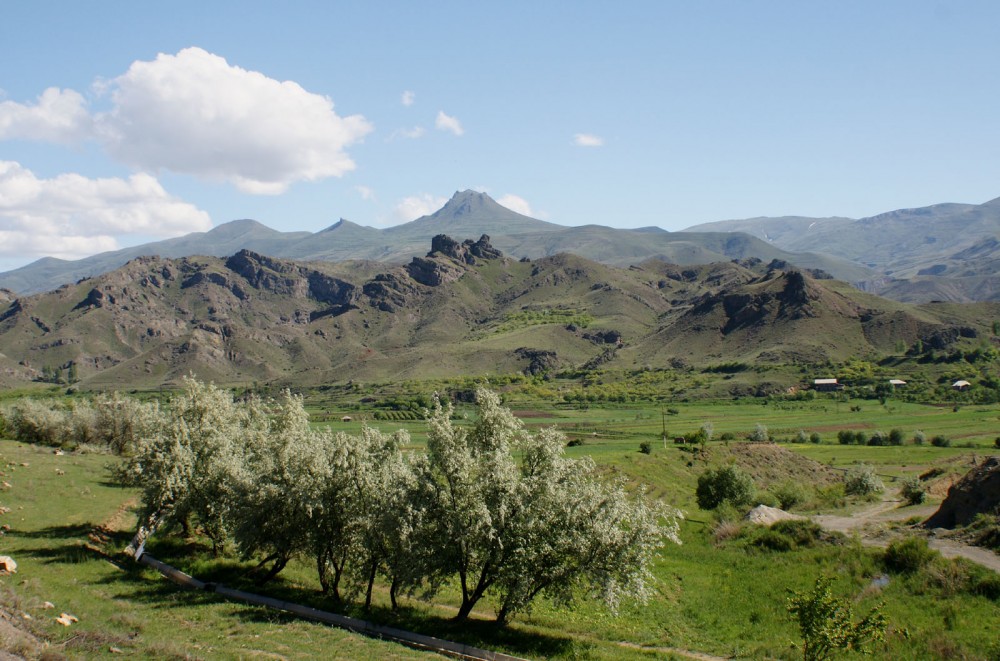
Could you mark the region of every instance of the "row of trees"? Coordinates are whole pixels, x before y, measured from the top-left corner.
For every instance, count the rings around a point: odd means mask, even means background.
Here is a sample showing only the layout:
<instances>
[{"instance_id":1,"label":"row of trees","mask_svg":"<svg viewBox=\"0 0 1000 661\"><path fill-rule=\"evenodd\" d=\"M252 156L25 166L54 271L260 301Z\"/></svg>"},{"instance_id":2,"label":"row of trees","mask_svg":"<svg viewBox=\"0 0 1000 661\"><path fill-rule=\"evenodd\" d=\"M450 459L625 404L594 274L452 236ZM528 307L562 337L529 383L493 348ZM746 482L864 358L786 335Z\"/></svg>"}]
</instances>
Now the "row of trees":
<instances>
[{"instance_id":1,"label":"row of trees","mask_svg":"<svg viewBox=\"0 0 1000 661\"><path fill-rule=\"evenodd\" d=\"M678 542L678 511L628 495L623 483L598 480L591 460L564 458L565 438L552 428L530 434L491 391L477 390L477 417L471 426L454 424L452 406L436 403L429 413L427 452L403 451L409 440L404 431L388 434L366 427L357 435L310 428L301 399L287 393L274 402L235 402L229 392L189 379L183 393L171 402L155 432L143 437L117 473L123 483L141 489L142 511L134 546L137 551L157 527L173 521L185 529L197 521L219 551L231 542L244 559L256 559L261 582L274 577L295 557L315 562L320 586L337 601L362 594L369 607L376 582L384 579L393 607L400 594L432 595L453 579L462 593L457 619L464 620L486 594L495 602L499 623L526 609L539 594L564 604L582 593L596 593L613 607L623 598L644 598L651 578L649 568L656 550L667 540Z\"/></svg>"}]
</instances>

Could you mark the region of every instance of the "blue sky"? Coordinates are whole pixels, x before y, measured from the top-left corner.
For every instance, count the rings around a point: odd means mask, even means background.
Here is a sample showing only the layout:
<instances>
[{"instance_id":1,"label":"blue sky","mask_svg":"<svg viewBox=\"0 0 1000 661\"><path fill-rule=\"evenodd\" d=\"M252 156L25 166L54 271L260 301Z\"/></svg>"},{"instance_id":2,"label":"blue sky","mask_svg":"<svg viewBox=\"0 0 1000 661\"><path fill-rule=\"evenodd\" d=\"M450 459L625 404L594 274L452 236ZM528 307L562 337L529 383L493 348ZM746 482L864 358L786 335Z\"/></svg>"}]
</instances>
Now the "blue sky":
<instances>
[{"instance_id":1,"label":"blue sky","mask_svg":"<svg viewBox=\"0 0 1000 661\"><path fill-rule=\"evenodd\" d=\"M889 210L945 202L984 202L1000 195L1000 2L745 2L443 2L68 2L4 0L0 10L0 271L48 255L69 258L207 228L238 218L253 218L279 230L320 230L341 218L382 228L434 211L457 190L481 189L511 208L558 224L681 229L700 222L767 215L866 216Z\"/></svg>"}]
</instances>

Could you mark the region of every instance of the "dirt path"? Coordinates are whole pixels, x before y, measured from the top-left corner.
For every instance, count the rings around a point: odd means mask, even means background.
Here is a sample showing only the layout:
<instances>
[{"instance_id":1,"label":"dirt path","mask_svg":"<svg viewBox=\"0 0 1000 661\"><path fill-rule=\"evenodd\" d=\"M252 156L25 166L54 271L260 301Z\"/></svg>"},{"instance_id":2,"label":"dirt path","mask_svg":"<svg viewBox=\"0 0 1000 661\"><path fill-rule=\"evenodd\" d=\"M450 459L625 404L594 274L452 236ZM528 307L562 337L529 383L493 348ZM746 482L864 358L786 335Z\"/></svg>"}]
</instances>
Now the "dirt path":
<instances>
[{"instance_id":1,"label":"dirt path","mask_svg":"<svg viewBox=\"0 0 1000 661\"><path fill-rule=\"evenodd\" d=\"M826 529L849 534L857 533L864 545L884 548L896 537L889 528L890 524L905 520L916 516L927 518L936 510L936 506L913 507L901 508L902 501L893 499L894 494L890 494L887 498L849 516L831 515L820 515L811 518L818 524ZM948 558L962 557L1000 573L1000 556L990 550L966 544L954 539L931 536L928 540L929 546Z\"/></svg>"}]
</instances>

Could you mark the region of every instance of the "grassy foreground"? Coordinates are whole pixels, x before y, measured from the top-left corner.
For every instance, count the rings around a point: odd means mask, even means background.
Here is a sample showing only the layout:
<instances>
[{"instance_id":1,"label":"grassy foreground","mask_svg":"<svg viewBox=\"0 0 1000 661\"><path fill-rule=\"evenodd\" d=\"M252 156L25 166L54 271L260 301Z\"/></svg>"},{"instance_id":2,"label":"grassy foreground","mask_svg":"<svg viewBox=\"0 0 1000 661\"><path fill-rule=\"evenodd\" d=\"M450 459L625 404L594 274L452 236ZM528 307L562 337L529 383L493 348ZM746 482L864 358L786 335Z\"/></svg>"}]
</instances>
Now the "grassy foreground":
<instances>
[{"instance_id":1,"label":"grassy foreground","mask_svg":"<svg viewBox=\"0 0 1000 661\"><path fill-rule=\"evenodd\" d=\"M51 644L47 649L31 643L3 640L2 646L27 657L118 658L124 655L140 658L179 659L185 658L394 659L427 658L425 654L397 645L373 640L333 628L288 618L260 608L228 603L209 594L180 591L153 571L128 562L117 555L131 537L133 494L107 483L105 467L113 458L99 455L55 455L51 450L3 440L0 444L3 480L11 485L0 496L0 502L11 510L0 519L12 528L0 541L0 553L15 558L18 573L0 578L4 610L20 620L20 624ZM64 612L80 620L67 628L55 621ZM21 612L32 617L24 621ZM55 605L46 610L44 602Z\"/></svg>"}]
</instances>

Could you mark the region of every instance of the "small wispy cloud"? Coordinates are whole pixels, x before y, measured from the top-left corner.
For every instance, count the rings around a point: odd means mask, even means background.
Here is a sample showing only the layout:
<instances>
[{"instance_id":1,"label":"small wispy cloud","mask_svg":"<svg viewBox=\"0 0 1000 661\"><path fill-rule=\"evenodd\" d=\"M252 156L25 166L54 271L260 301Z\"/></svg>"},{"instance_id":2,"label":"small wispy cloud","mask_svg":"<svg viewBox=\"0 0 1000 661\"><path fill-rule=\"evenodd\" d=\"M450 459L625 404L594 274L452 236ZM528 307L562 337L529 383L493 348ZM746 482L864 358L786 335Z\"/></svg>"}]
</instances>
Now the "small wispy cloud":
<instances>
[{"instance_id":1,"label":"small wispy cloud","mask_svg":"<svg viewBox=\"0 0 1000 661\"><path fill-rule=\"evenodd\" d=\"M387 143L401 138L406 139L418 139L424 136L426 132L425 128L421 126L415 126L411 128L402 128L394 130L386 139Z\"/></svg>"},{"instance_id":2,"label":"small wispy cloud","mask_svg":"<svg viewBox=\"0 0 1000 661\"><path fill-rule=\"evenodd\" d=\"M442 111L439 111L436 118L435 125L437 129L452 132L455 136L460 136L464 134L464 130L460 122L457 118L448 115Z\"/></svg>"},{"instance_id":3,"label":"small wispy cloud","mask_svg":"<svg viewBox=\"0 0 1000 661\"><path fill-rule=\"evenodd\" d=\"M586 147L600 147L604 145L604 139L601 137L596 135L583 133L576 133L573 138L573 144L577 146Z\"/></svg>"},{"instance_id":4,"label":"small wispy cloud","mask_svg":"<svg viewBox=\"0 0 1000 661\"><path fill-rule=\"evenodd\" d=\"M355 190L359 193L363 200L372 201L376 199L375 193L373 189L367 186L359 185L355 186Z\"/></svg>"},{"instance_id":5,"label":"small wispy cloud","mask_svg":"<svg viewBox=\"0 0 1000 661\"><path fill-rule=\"evenodd\" d=\"M408 90L402 93L401 97L401 101L402 105L409 107L415 103L415 92Z\"/></svg>"}]
</instances>

